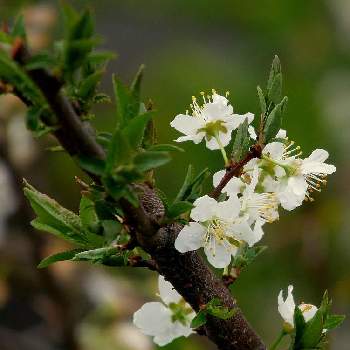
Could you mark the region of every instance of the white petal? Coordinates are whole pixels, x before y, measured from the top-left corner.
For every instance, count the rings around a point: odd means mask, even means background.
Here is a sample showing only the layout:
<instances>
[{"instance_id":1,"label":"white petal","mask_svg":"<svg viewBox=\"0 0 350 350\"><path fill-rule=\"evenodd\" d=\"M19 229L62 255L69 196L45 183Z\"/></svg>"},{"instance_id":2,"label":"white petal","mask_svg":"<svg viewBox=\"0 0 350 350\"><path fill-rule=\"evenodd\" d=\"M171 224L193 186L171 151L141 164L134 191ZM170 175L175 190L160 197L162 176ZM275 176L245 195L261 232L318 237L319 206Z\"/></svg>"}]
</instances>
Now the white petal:
<instances>
[{"instance_id":1,"label":"white petal","mask_svg":"<svg viewBox=\"0 0 350 350\"><path fill-rule=\"evenodd\" d=\"M237 196L238 193L240 193L245 184L244 183L240 178L234 177L226 184L227 185L223 188L222 192L226 193L230 196Z\"/></svg>"},{"instance_id":2,"label":"white petal","mask_svg":"<svg viewBox=\"0 0 350 350\"><path fill-rule=\"evenodd\" d=\"M210 243L210 244L205 246L204 249L205 253L210 264L216 268L223 268L227 267L230 263L231 261L231 257L235 252L235 248L228 245L230 244L223 242L217 242L213 237Z\"/></svg>"},{"instance_id":3,"label":"white petal","mask_svg":"<svg viewBox=\"0 0 350 350\"><path fill-rule=\"evenodd\" d=\"M216 216L221 219L225 221L230 222L234 220L239 215L240 209L240 202L237 196L231 196L228 200L221 202L220 201L217 205L217 209Z\"/></svg>"},{"instance_id":4,"label":"white petal","mask_svg":"<svg viewBox=\"0 0 350 350\"><path fill-rule=\"evenodd\" d=\"M308 158L304 159L306 160L306 159L310 161L319 162L323 163L323 162L327 160L329 156L329 153L325 150L321 149L317 149L313 151Z\"/></svg>"},{"instance_id":5,"label":"white petal","mask_svg":"<svg viewBox=\"0 0 350 350\"><path fill-rule=\"evenodd\" d=\"M189 224L183 227L175 241L175 247L179 252L184 253L190 251L196 250L203 246L204 238L206 232L206 228L200 224L196 222L190 222Z\"/></svg>"},{"instance_id":6,"label":"white petal","mask_svg":"<svg viewBox=\"0 0 350 350\"><path fill-rule=\"evenodd\" d=\"M315 315L318 309L317 307L311 304L305 304L303 303L299 305L298 308L302 311L305 322L307 322L312 319Z\"/></svg>"},{"instance_id":7,"label":"white petal","mask_svg":"<svg viewBox=\"0 0 350 350\"><path fill-rule=\"evenodd\" d=\"M188 326L186 326L182 325L179 321L175 321L177 322L172 323L171 327L168 328L168 331L158 335L154 338L154 341L157 345L162 346L166 345L170 343L175 339L179 337L184 336L186 337L193 333L193 330Z\"/></svg>"},{"instance_id":8,"label":"white petal","mask_svg":"<svg viewBox=\"0 0 350 350\"><path fill-rule=\"evenodd\" d=\"M287 297L284 301L283 298L283 290L281 290L278 296L278 310L284 321L288 323L292 326L294 326L294 316L295 304L294 299L292 294L293 288L294 287L290 285L288 288L288 293Z\"/></svg>"},{"instance_id":9,"label":"white petal","mask_svg":"<svg viewBox=\"0 0 350 350\"><path fill-rule=\"evenodd\" d=\"M238 239L247 242L250 247L254 245L257 242L254 231L251 228L247 222L243 222L238 224L233 225L234 236Z\"/></svg>"},{"instance_id":10,"label":"white petal","mask_svg":"<svg viewBox=\"0 0 350 350\"><path fill-rule=\"evenodd\" d=\"M304 197L306 193L308 187L307 183L305 179L302 175L298 176L293 176L288 179L288 187L292 190L295 195Z\"/></svg>"},{"instance_id":11,"label":"white petal","mask_svg":"<svg viewBox=\"0 0 350 350\"><path fill-rule=\"evenodd\" d=\"M200 118L182 114L178 114L170 124L171 126L180 132L186 135L195 135L199 129L203 127L206 123Z\"/></svg>"},{"instance_id":12,"label":"white petal","mask_svg":"<svg viewBox=\"0 0 350 350\"><path fill-rule=\"evenodd\" d=\"M307 175L308 174L314 173L315 174L319 173L326 174L331 174L335 172L337 168L333 165L312 161L308 161L304 160L302 164L302 168L301 169L303 174Z\"/></svg>"},{"instance_id":13,"label":"white petal","mask_svg":"<svg viewBox=\"0 0 350 350\"><path fill-rule=\"evenodd\" d=\"M226 173L226 170L221 170L217 172L213 175L213 186L216 187L217 187L222 179Z\"/></svg>"},{"instance_id":14,"label":"white petal","mask_svg":"<svg viewBox=\"0 0 350 350\"><path fill-rule=\"evenodd\" d=\"M194 203L194 207L191 212L191 218L196 221L203 222L210 220L213 216L215 212L217 204L217 201L207 195L206 195L197 199Z\"/></svg>"},{"instance_id":15,"label":"white petal","mask_svg":"<svg viewBox=\"0 0 350 350\"><path fill-rule=\"evenodd\" d=\"M255 128L253 126L249 125L248 129L248 133L249 133L251 139L255 140L257 139L257 135L255 131Z\"/></svg>"},{"instance_id":16,"label":"white petal","mask_svg":"<svg viewBox=\"0 0 350 350\"><path fill-rule=\"evenodd\" d=\"M221 104L225 106L229 103L229 100L224 96L220 95L216 93L213 93L212 97L213 103L216 103Z\"/></svg>"},{"instance_id":17,"label":"white petal","mask_svg":"<svg viewBox=\"0 0 350 350\"><path fill-rule=\"evenodd\" d=\"M228 129L226 133L224 133L220 131L219 134L219 139L223 147L225 147L230 143L232 134L232 131Z\"/></svg>"},{"instance_id":18,"label":"white petal","mask_svg":"<svg viewBox=\"0 0 350 350\"><path fill-rule=\"evenodd\" d=\"M240 124L241 124L247 119L249 125L253 120L254 118L254 114L250 113L247 113L243 115L235 114L234 113L231 117L226 119L226 124L224 124L232 130L234 130L238 128Z\"/></svg>"},{"instance_id":19,"label":"white petal","mask_svg":"<svg viewBox=\"0 0 350 350\"><path fill-rule=\"evenodd\" d=\"M282 129L280 129L276 135L275 138L281 138L285 139L287 136L286 130Z\"/></svg>"},{"instance_id":20,"label":"white petal","mask_svg":"<svg viewBox=\"0 0 350 350\"><path fill-rule=\"evenodd\" d=\"M279 160L283 158L282 157L284 151L284 147L283 143L277 142L273 142L266 145L263 150L263 154L265 154L269 156L271 158L275 160Z\"/></svg>"},{"instance_id":21,"label":"white petal","mask_svg":"<svg viewBox=\"0 0 350 350\"><path fill-rule=\"evenodd\" d=\"M134 325L140 329L144 334L154 336L161 333L167 329L171 321L171 313L169 309L165 307L162 303L158 302L151 302L143 305L139 310L134 313L133 317L133 321Z\"/></svg>"},{"instance_id":22,"label":"white petal","mask_svg":"<svg viewBox=\"0 0 350 350\"><path fill-rule=\"evenodd\" d=\"M176 291L170 282L166 281L164 277L160 275L159 274L158 282L159 294L164 303L168 305L171 303L178 303L182 298L180 294Z\"/></svg>"}]
</instances>

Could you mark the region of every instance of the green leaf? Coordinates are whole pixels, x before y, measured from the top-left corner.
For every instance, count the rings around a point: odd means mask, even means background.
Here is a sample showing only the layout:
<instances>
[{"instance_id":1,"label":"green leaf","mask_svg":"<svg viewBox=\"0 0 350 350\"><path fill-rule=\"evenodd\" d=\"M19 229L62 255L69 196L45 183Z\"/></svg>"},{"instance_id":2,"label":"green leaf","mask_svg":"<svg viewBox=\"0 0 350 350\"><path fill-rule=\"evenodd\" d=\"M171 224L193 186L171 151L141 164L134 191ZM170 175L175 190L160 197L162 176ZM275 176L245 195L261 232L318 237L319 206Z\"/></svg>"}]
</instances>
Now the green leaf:
<instances>
[{"instance_id":1,"label":"green leaf","mask_svg":"<svg viewBox=\"0 0 350 350\"><path fill-rule=\"evenodd\" d=\"M306 325L306 323L303 315L302 312L298 306L296 306L294 312L294 324L295 326L293 338L293 349L297 350L300 345L301 339L303 335Z\"/></svg>"},{"instance_id":2,"label":"green leaf","mask_svg":"<svg viewBox=\"0 0 350 350\"><path fill-rule=\"evenodd\" d=\"M10 58L4 51L0 50L0 79L14 86L23 97L31 102L31 103L41 107L47 105L47 103L40 90L33 82L17 63Z\"/></svg>"},{"instance_id":3,"label":"green leaf","mask_svg":"<svg viewBox=\"0 0 350 350\"><path fill-rule=\"evenodd\" d=\"M237 131L233 146L232 152L231 156L233 160L237 162L241 159L242 155L246 154L247 151L249 147L250 139L248 132L248 121L246 118L245 121L241 124L240 125Z\"/></svg>"},{"instance_id":4,"label":"green leaf","mask_svg":"<svg viewBox=\"0 0 350 350\"><path fill-rule=\"evenodd\" d=\"M101 264L109 266L125 266L127 262L126 258L127 258L129 252L120 253L116 247L103 247L105 248L100 248L92 250L84 251L79 253L74 256L73 261L86 261L90 262L94 264Z\"/></svg>"},{"instance_id":5,"label":"green leaf","mask_svg":"<svg viewBox=\"0 0 350 350\"><path fill-rule=\"evenodd\" d=\"M267 143L274 138L282 126L282 119L284 111L285 111L288 99L287 97L284 97L282 101L274 107L274 108L268 116L265 123L264 130L265 143Z\"/></svg>"},{"instance_id":6,"label":"green leaf","mask_svg":"<svg viewBox=\"0 0 350 350\"><path fill-rule=\"evenodd\" d=\"M323 311L320 307L313 318L307 322L304 331L303 335L300 342L301 346L305 348L311 348L316 347L319 343L321 339L322 335L324 320L324 316Z\"/></svg>"},{"instance_id":7,"label":"green leaf","mask_svg":"<svg viewBox=\"0 0 350 350\"><path fill-rule=\"evenodd\" d=\"M264 115L265 114L267 109L266 107L266 103L264 94L261 88L259 87L261 86L257 86L257 91L260 104L261 113Z\"/></svg>"},{"instance_id":8,"label":"green leaf","mask_svg":"<svg viewBox=\"0 0 350 350\"><path fill-rule=\"evenodd\" d=\"M67 251L54 254L42 260L38 266L38 268L45 268L54 263L62 261L70 260L78 253L82 251L80 250L69 250L71 251Z\"/></svg>"},{"instance_id":9,"label":"green leaf","mask_svg":"<svg viewBox=\"0 0 350 350\"><path fill-rule=\"evenodd\" d=\"M132 151L130 147L129 140L125 136L120 130L121 129L116 129L113 135L110 143L107 154L105 174L112 174L115 169L119 166L123 164L130 164L131 160L131 155Z\"/></svg>"},{"instance_id":10,"label":"green leaf","mask_svg":"<svg viewBox=\"0 0 350 350\"><path fill-rule=\"evenodd\" d=\"M26 120L27 128L33 132L35 137L39 137L54 130L54 129L55 128L46 126L42 121L42 117L44 117L51 113L50 112L47 106L44 106L34 105L32 106L27 108Z\"/></svg>"},{"instance_id":11,"label":"green leaf","mask_svg":"<svg viewBox=\"0 0 350 350\"><path fill-rule=\"evenodd\" d=\"M184 149L178 146L170 144L156 144L151 146L146 150L150 151L154 151L169 152L173 151L184 152Z\"/></svg>"},{"instance_id":12,"label":"green leaf","mask_svg":"<svg viewBox=\"0 0 350 350\"><path fill-rule=\"evenodd\" d=\"M138 170L142 172L145 172L155 168L159 167L168 163L171 159L168 153L166 152L162 152L146 151L141 153L140 153L135 157L134 162L135 165Z\"/></svg>"},{"instance_id":13,"label":"green leaf","mask_svg":"<svg viewBox=\"0 0 350 350\"><path fill-rule=\"evenodd\" d=\"M190 327L194 329L198 328L204 325L207 321L206 315L206 311L204 310L200 310L193 319L191 323Z\"/></svg>"},{"instance_id":14,"label":"green leaf","mask_svg":"<svg viewBox=\"0 0 350 350\"><path fill-rule=\"evenodd\" d=\"M78 96L81 100L85 102L91 100L95 95L98 86L105 71L99 70L90 75L86 78L80 82L80 86L78 92Z\"/></svg>"},{"instance_id":15,"label":"green leaf","mask_svg":"<svg viewBox=\"0 0 350 350\"><path fill-rule=\"evenodd\" d=\"M189 202L185 201L179 201L181 202L176 202L169 207L167 211L167 216L170 218L175 218L179 216L184 213L188 212L189 211L193 208L193 204Z\"/></svg>"},{"instance_id":16,"label":"green leaf","mask_svg":"<svg viewBox=\"0 0 350 350\"><path fill-rule=\"evenodd\" d=\"M101 176L104 174L105 168L106 165L104 160L96 158L87 157L87 156L82 155L77 157L76 157L78 165L83 169L88 172L96 175Z\"/></svg>"},{"instance_id":17,"label":"green leaf","mask_svg":"<svg viewBox=\"0 0 350 350\"><path fill-rule=\"evenodd\" d=\"M236 313L236 309L231 309L225 306L222 306L222 301L218 298L213 298L206 306L207 313L213 316L221 319L226 320L230 318Z\"/></svg>"},{"instance_id":18,"label":"green leaf","mask_svg":"<svg viewBox=\"0 0 350 350\"><path fill-rule=\"evenodd\" d=\"M282 96L282 75L283 74L279 73L274 76L270 90L268 90L268 92L267 96L268 100L274 103L274 104L278 104L281 100Z\"/></svg>"},{"instance_id":19,"label":"green leaf","mask_svg":"<svg viewBox=\"0 0 350 350\"><path fill-rule=\"evenodd\" d=\"M54 57L48 52L41 52L39 53L34 55L30 57L28 61L26 62L25 67L26 70L31 70L42 69L49 70L55 67L58 63L55 57Z\"/></svg>"},{"instance_id":20,"label":"green leaf","mask_svg":"<svg viewBox=\"0 0 350 350\"><path fill-rule=\"evenodd\" d=\"M279 74L281 74L281 66L279 58L276 54L275 56L271 66L269 77L267 84L267 94L269 97L270 92L273 88L275 77Z\"/></svg>"},{"instance_id":21,"label":"green leaf","mask_svg":"<svg viewBox=\"0 0 350 350\"><path fill-rule=\"evenodd\" d=\"M41 193L29 184L25 182L24 193L38 217L30 223L37 229L48 232L80 246L87 247L95 247L102 244L102 238L89 232L84 231L80 218L74 213L61 206L57 202L46 195Z\"/></svg>"},{"instance_id":22,"label":"green leaf","mask_svg":"<svg viewBox=\"0 0 350 350\"><path fill-rule=\"evenodd\" d=\"M95 210L95 205L93 201L89 198L86 196L82 196L80 201L79 212L79 216L83 227L87 230L94 232L98 229L99 224L99 220Z\"/></svg>"},{"instance_id":23,"label":"green leaf","mask_svg":"<svg viewBox=\"0 0 350 350\"><path fill-rule=\"evenodd\" d=\"M325 322L323 326L325 328L323 329L331 330L336 328L342 324L345 319L345 315L328 315Z\"/></svg>"},{"instance_id":24,"label":"green leaf","mask_svg":"<svg viewBox=\"0 0 350 350\"><path fill-rule=\"evenodd\" d=\"M24 17L23 15L19 15L16 19L15 24L14 22L13 28L11 34L14 38L19 37L23 39L24 40L26 40L26 32L24 22Z\"/></svg>"},{"instance_id":25,"label":"green leaf","mask_svg":"<svg viewBox=\"0 0 350 350\"><path fill-rule=\"evenodd\" d=\"M147 112L143 114L136 117L131 120L123 130L123 133L128 140L130 145L132 149L136 149L140 147L142 144L143 139L146 127L149 122L153 116L153 112Z\"/></svg>"},{"instance_id":26,"label":"green leaf","mask_svg":"<svg viewBox=\"0 0 350 350\"><path fill-rule=\"evenodd\" d=\"M141 65L130 87L130 90L134 106L132 108L134 109L134 113L136 114L138 113L140 109L141 95L141 84L143 76L143 72L145 67L144 65Z\"/></svg>"}]
</instances>

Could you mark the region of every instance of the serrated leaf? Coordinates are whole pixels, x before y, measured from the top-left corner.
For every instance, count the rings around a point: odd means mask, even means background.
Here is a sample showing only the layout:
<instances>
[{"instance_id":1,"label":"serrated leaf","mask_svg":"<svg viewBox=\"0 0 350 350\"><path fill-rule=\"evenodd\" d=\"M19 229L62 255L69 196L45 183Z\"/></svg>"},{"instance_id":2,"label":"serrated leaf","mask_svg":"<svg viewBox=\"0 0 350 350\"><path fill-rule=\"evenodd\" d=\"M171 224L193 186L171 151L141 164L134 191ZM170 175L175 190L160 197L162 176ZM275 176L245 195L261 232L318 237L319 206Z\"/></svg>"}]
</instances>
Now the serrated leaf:
<instances>
[{"instance_id":1,"label":"serrated leaf","mask_svg":"<svg viewBox=\"0 0 350 350\"><path fill-rule=\"evenodd\" d=\"M281 101L282 95L282 75L283 74L279 73L275 75L272 81L270 89L268 91L267 96L268 100L272 102L276 105L277 104Z\"/></svg>"},{"instance_id":2,"label":"serrated leaf","mask_svg":"<svg viewBox=\"0 0 350 350\"><path fill-rule=\"evenodd\" d=\"M234 142L231 156L233 160L237 162L241 159L242 155L246 153L247 148L249 148L250 138L248 132L248 121L246 118L243 123L238 127L236 135Z\"/></svg>"},{"instance_id":3,"label":"serrated leaf","mask_svg":"<svg viewBox=\"0 0 350 350\"><path fill-rule=\"evenodd\" d=\"M268 116L265 123L264 130L265 143L269 143L271 139L273 139L282 126L282 119L284 111L285 111L288 99L287 97L284 97L282 101L274 107L274 108Z\"/></svg>"},{"instance_id":4,"label":"serrated leaf","mask_svg":"<svg viewBox=\"0 0 350 350\"><path fill-rule=\"evenodd\" d=\"M105 248L100 248L92 250L84 251L77 254L75 256L72 260L75 261L86 261L90 262L94 264L101 264L109 266L125 266L127 261L126 258L128 256L128 252L121 253L116 247L103 247Z\"/></svg>"},{"instance_id":5,"label":"serrated leaf","mask_svg":"<svg viewBox=\"0 0 350 350\"><path fill-rule=\"evenodd\" d=\"M99 224L99 220L96 213L95 208L94 202L91 199L86 196L82 196L80 201L79 212L79 216L83 227L87 230L94 232L97 230Z\"/></svg>"},{"instance_id":6,"label":"serrated leaf","mask_svg":"<svg viewBox=\"0 0 350 350\"><path fill-rule=\"evenodd\" d=\"M108 149L106 161L106 165L105 174L112 174L116 167L125 164L129 164L131 161L130 157L132 152L129 141L125 136L120 130L121 129L116 129L113 135L110 143Z\"/></svg>"},{"instance_id":7,"label":"serrated leaf","mask_svg":"<svg viewBox=\"0 0 350 350\"><path fill-rule=\"evenodd\" d=\"M48 104L47 103L40 90L33 82L17 63L10 58L4 51L0 50L0 79L14 86L24 98L30 101L31 103L41 107Z\"/></svg>"},{"instance_id":8,"label":"serrated leaf","mask_svg":"<svg viewBox=\"0 0 350 350\"><path fill-rule=\"evenodd\" d=\"M331 330L336 328L342 324L345 319L345 315L328 315L325 322L324 323L323 327L325 328L323 329Z\"/></svg>"},{"instance_id":9,"label":"serrated leaf","mask_svg":"<svg viewBox=\"0 0 350 350\"><path fill-rule=\"evenodd\" d=\"M82 251L80 250L69 250L71 251L67 251L54 254L49 256L42 260L38 266L38 268L45 268L54 263L62 261L70 260L78 253Z\"/></svg>"},{"instance_id":10,"label":"serrated leaf","mask_svg":"<svg viewBox=\"0 0 350 350\"><path fill-rule=\"evenodd\" d=\"M141 146L142 144L143 139L146 127L149 122L153 116L153 112L147 112L143 114L136 117L129 121L125 128L123 129L123 133L125 136L129 141L130 147L135 150Z\"/></svg>"},{"instance_id":11,"label":"serrated leaf","mask_svg":"<svg viewBox=\"0 0 350 350\"><path fill-rule=\"evenodd\" d=\"M171 158L167 152L162 152L147 151L140 153L135 157L134 162L134 163L136 167L139 171L144 172L157 168L166 164L171 161Z\"/></svg>"},{"instance_id":12,"label":"serrated leaf","mask_svg":"<svg viewBox=\"0 0 350 350\"><path fill-rule=\"evenodd\" d=\"M275 55L272 63L267 84L267 92L269 96L269 91L271 90L274 83L274 80L275 76L281 73L281 66L279 58L277 55Z\"/></svg>"},{"instance_id":13,"label":"serrated leaf","mask_svg":"<svg viewBox=\"0 0 350 350\"><path fill-rule=\"evenodd\" d=\"M25 182L24 193L38 217L30 223L37 229L48 232L80 246L91 247L102 245L102 238L89 232L84 231L80 218L74 213L61 206L57 202L46 195L41 193L27 183Z\"/></svg>"},{"instance_id":14,"label":"serrated leaf","mask_svg":"<svg viewBox=\"0 0 350 350\"><path fill-rule=\"evenodd\" d=\"M170 144L156 144L151 146L146 150L150 151L154 151L169 152L173 151L184 152L184 149L178 146Z\"/></svg>"},{"instance_id":15,"label":"serrated leaf","mask_svg":"<svg viewBox=\"0 0 350 350\"><path fill-rule=\"evenodd\" d=\"M104 174L106 165L105 161L101 159L88 157L83 155L76 157L78 165L83 169L88 172L96 175L101 176Z\"/></svg>"},{"instance_id":16,"label":"serrated leaf","mask_svg":"<svg viewBox=\"0 0 350 350\"><path fill-rule=\"evenodd\" d=\"M257 91L260 105L261 113L264 114L266 113L266 103L264 94L261 88L259 87L261 86L257 86Z\"/></svg>"},{"instance_id":17,"label":"serrated leaf","mask_svg":"<svg viewBox=\"0 0 350 350\"><path fill-rule=\"evenodd\" d=\"M87 101L92 100L95 95L98 86L101 80L104 73L104 71L100 70L99 70L90 75L80 82L80 85L78 91L78 97L83 101L86 103Z\"/></svg>"},{"instance_id":18,"label":"serrated leaf","mask_svg":"<svg viewBox=\"0 0 350 350\"><path fill-rule=\"evenodd\" d=\"M198 312L191 322L191 323L190 327L194 329L198 328L202 326L207 323L206 312L203 310L202 310Z\"/></svg>"},{"instance_id":19,"label":"serrated leaf","mask_svg":"<svg viewBox=\"0 0 350 350\"><path fill-rule=\"evenodd\" d=\"M167 212L167 216L170 218L175 218L179 216L184 213L188 212L189 211L193 208L193 204L189 202L185 201L179 201L181 202L176 202L171 205L168 209Z\"/></svg>"}]
</instances>

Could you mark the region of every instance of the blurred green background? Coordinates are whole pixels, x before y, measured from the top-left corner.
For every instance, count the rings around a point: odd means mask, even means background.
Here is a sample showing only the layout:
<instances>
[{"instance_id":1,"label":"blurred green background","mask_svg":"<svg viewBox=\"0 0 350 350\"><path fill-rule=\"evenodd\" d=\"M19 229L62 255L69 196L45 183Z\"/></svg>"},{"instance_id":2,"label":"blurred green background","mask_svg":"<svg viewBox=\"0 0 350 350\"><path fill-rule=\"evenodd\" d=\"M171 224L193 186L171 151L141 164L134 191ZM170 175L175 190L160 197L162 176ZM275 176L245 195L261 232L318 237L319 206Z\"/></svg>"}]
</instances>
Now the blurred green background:
<instances>
[{"instance_id":1,"label":"blurred green background","mask_svg":"<svg viewBox=\"0 0 350 350\"><path fill-rule=\"evenodd\" d=\"M213 88L222 93L229 89L231 102L238 113L252 112L258 115L257 84L264 86L273 55L278 53L283 66L285 94L290 98L284 124L290 138L302 146L305 156L314 148L325 148L331 153L330 162L337 166L337 173L329 178L328 185L312 204L306 203L291 213L282 213L280 222L266 227L263 243L270 247L233 285L232 290L248 319L269 345L277 335L282 324L277 309L277 295L280 289L294 284L296 300L318 304L326 288L334 301L334 313L348 314L350 309L349 236L348 224L350 187L349 183L350 153L350 0L315 0L253 1L217 0L167 1L95 0L91 1L68 1L81 8L88 5L96 14L97 32L105 39L101 47L117 52L119 56L108 68L102 89L111 94L111 72L129 82L141 63L147 65L142 95L146 101L151 98L158 113L156 121L159 141L168 143L179 135L168 125L175 115L188 109L192 96ZM82 264L62 263L39 272L35 268L41 257L64 248L62 243L31 230L29 224L32 214L25 209L18 191L21 177L25 177L40 190L47 193L69 208L76 210L79 202L79 189L74 179L74 175L83 176L65 154L45 152L45 148L54 142L48 139L33 140L23 127L23 107L15 100L8 98L0 100L1 142L6 142L6 154L10 180L0 177L0 251L0 341L5 350L57 349L106 350L151 350L154 346L131 325L132 314L142 303L156 298L156 274L144 271L103 269ZM58 17L59 6L57 1L28 1L0 0L0 20L9 20L20 12L24 12L34 48L44 47L60 28ZM183 144L187 152L174 155L174 161L157 172L158 186L169 196L174 195L184 176L188 164L192 163L199 172L205 166L216 172L223 165L219 152L209 152L203 145ZM350 320L331 335L329 348L339 350L350 349ZM113 104L96 108L97 119L93 122L101 130L113 129ZM195 336L189 340L179 339L165 349L214 349L205 339ZM14 194L4 190L12 182Z\"/></svg>"}]
</instances>

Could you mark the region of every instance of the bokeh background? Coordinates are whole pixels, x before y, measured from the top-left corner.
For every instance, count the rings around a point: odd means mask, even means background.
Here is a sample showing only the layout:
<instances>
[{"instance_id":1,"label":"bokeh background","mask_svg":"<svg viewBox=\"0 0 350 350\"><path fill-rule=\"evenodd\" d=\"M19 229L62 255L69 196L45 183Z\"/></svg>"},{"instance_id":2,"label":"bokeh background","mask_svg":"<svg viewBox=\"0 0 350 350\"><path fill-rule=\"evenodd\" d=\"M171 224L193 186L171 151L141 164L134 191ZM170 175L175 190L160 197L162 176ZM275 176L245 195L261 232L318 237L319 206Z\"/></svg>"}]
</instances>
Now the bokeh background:
<instances>
[{"instance_id":1,"label":"bokeh background","mask_svg":"<svg viewBox=\"0 0 350 350\"><path fill-rule=\"evenodd\" d=\"M277 311L277 295L280 289L294 283L296 300L318 304L325 289L333 296L335 313L348 314L350 309L349 169L350 165L350 2L346 0L314 0L256 1L215 0L168 1L97 0L93 1L68 1L82 8L88 5L96 14L97 31L105 40L101 47L115 51L120 55L109 67L101 90L111 93L111 72L129 82L141 63L146 63L146 77L143 88L144 100L151 98L158 113L156 121L159 141L168 142L178 136L168 125L175 115L187 109L192 95L215 88L220 92L231 91L230 98L236 111L259 113L255 85L264 86L273 55L278 53L283 65L285 94L290 97L284 124L290 138L301 145L305 155L317 147L329 150L331 163L337 165L337 173L329 178L328 185L314 203L304 205L291 213L282 213L279 223L266 227L263 243L270 246L231 288L250 322L269 345L279 332L282 323ZM21 192L21 180L24 176L40 190L49 194L70 209L78 209L79 189L74 180L74 175L83 176L65 154L48 152L45 148L55 143L50 139L33 139L24 126L25 109L14 97L6 96L0 99L0 347L4 350L98 350L154 350L151 341L131 325L132 313L145 302L156 299L156 273L126 269L110 269L75 263L59 263L46 270L37 270L36 266L42 257L66 248L63 243L32 229L28 223L33 215L24 202ZM44 47L62 29L59 20L59 3L55 1L30 1L0 0L0 20L5 21L22 12L25 16L31 46L34 51ZM185 144L186 153L174 154L174 161L157 172L159 187L170 196L174 195L184 176L189 162L199 171L206 166L216 172L222 165L219 152L210 152L203 147ZM350 349L349 320L331 336L329 348L339 350ZM195 336L189 340L179 339L165 349L214 349L205 339ZM97 118L94 122L101 131L113 129L113 104L96 109Z\"/></svg>"}]
</instances>

